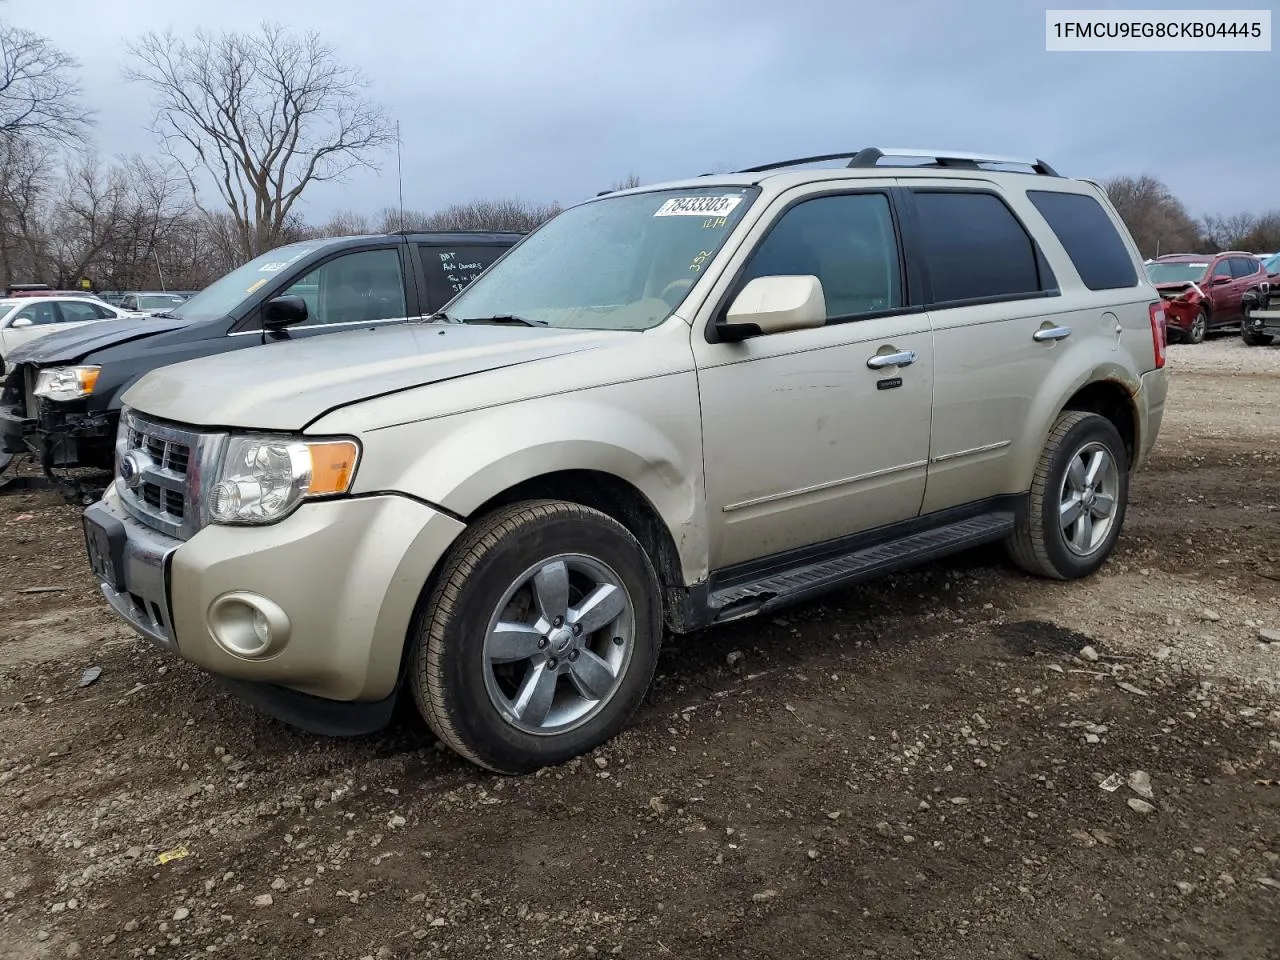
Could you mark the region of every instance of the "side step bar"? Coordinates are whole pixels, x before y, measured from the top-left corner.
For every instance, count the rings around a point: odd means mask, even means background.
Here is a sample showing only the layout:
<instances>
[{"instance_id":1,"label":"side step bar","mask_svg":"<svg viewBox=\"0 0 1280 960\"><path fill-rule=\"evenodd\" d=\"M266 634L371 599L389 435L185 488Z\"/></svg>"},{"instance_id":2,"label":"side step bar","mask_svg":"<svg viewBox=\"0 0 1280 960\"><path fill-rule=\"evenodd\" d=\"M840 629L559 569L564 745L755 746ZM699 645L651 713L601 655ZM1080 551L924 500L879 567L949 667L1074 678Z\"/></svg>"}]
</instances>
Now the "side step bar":
<instances>
[{"instance_id":1,"label":"side step bar","mask_svg":"<svg viewBox=\"0 0 1280 960\"><path fill-rule=\"evenodd\" d=\"M710 597L714 623L721 623L794 604L842 586L846 586L1001 539L1014 529L1015 517L1013 511L995 511L918 532L892 541L867 546L849 553L786 570L772 572L757 580L727 585L713 590Z\"/></svg>"}]
</instances>

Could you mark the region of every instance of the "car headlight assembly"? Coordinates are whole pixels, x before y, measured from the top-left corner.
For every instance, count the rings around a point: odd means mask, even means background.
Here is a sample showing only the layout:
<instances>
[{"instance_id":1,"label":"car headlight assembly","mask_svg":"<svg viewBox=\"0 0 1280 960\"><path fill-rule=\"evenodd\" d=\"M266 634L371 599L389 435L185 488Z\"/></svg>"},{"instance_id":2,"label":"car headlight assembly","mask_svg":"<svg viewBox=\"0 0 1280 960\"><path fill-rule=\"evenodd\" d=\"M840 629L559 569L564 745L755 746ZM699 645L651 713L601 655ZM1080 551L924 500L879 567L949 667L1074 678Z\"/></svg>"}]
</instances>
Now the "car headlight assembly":
<instances>
[{"instance_id":1,"label":"car headlight assembly","mask_svg":"<svg viewBox=\"0 0 1280 960\"><path fill-rule=\"evenodd\" d=\"M228 440L217 481L209 490L207 505L209 519L220 524L270 524L287 517L302 501L347 494L353 482L360 452L357 442L351 439L308 440L261 436L235 436Z\"/></svg>"},{"instance_id":2,"label":"car headlight assembly","mask_svg":"<svg viewBox=\"0 0 1280 960\"><path fill-rule=\"evenodd\" d=\"M39 371L33 393L37 396L53 401L62 402L88 397L92 394L98 380L100 371L100 366L72 366L51 368Z\"/></svg>"}]
</instances>

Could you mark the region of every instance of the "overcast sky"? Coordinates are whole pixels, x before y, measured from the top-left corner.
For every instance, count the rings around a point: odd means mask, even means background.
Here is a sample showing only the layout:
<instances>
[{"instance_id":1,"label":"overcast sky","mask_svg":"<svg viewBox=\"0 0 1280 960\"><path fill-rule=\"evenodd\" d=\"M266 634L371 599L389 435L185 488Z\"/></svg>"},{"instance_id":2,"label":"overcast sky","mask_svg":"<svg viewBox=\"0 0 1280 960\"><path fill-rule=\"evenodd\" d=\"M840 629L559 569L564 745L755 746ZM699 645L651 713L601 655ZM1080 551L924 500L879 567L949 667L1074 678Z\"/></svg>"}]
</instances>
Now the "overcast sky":
<instances>
[{"instance_id":1,"label":"overcast sky","mask_svg":"<svg viewBox=\"0 0 1280 960\"><path fill-rule=\"evenodd\" d=\"M1096 178L1149 172L1166 182L1196 216L1280 206L1280 52L1226 54L1046 53L1044 5L1018 0L987 0L982 4L913 0L873 4L834 0L277 0L7 0L0 16L50 36L81 62L81 81L98 116L98 144L105 155L151 150L146 92L121 80L123 44L150 28L253 30L263 18L315 29L372 79L372 93L402 125L405 206L430 210L458 201L505 196L572 203L634 172L646 183L796 156L868 146L937 147L1043 157L1065 174ZM394 153L379 173L357 172L343 186L320 185L307 195L307 216L319 220L337 208L375 210L396 202ZM1201 1L1194 8L1249 6Z\"/></svg>"}]
</instances>

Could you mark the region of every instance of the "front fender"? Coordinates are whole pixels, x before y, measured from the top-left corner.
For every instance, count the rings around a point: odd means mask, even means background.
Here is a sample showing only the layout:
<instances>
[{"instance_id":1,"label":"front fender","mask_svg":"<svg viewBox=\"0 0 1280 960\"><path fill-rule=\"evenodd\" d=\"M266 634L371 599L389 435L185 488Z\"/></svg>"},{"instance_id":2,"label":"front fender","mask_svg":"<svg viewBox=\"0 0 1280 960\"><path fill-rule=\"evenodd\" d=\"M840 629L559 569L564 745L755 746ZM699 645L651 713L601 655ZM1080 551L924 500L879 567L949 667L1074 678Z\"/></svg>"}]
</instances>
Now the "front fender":
<instances>
[{"instance_id":1,"label":"front fender","mask_svg":"<svg viewBox=\"0 0 1280 960\"><path fill-rule=\"evenodd\" d=\"M649 501L672 535L687 583L706 578L707 560L700 421L696 376L688 372L554 395L365 432L362 436L363 452L353 493L400 491L467 518L489 500L520 483L551 473L573 470L597 471L627 482Z\"/></svg>"}]
</instances>

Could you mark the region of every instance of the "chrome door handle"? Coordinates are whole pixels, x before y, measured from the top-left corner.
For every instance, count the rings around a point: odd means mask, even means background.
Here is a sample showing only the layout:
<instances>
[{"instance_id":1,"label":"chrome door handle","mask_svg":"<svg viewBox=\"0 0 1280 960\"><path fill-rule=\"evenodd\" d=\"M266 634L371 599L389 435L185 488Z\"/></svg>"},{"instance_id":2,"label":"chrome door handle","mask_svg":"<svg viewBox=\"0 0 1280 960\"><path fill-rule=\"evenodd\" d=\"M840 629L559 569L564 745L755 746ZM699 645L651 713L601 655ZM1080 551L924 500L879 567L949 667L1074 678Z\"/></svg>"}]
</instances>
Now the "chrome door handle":
<instances>
[{"instance_id":1,"label":"chrome door handle","mask_svg":"<svg viewBox=\"0 0 1280 960\"><path fill-rule=\"evenodd\" d=\"M1033 339L1039 342L1064 339L1072 333L1071 328L1062 326L1058 326L1050 328L1037 330L1033 335Z\"/></svg>"},{"instance_id":2,"label":"chrome door handle","mask_svg":"<svg viewBox=\"0 0 1280 960\"><path fill-rule=\"evenodd\" d=\"M914 363L918 355L913 351L908 350L895 353L874 355L867 360L867 366L871 369L879 369L891 366L904 367Z\"/></svg>"}]
</instances>

